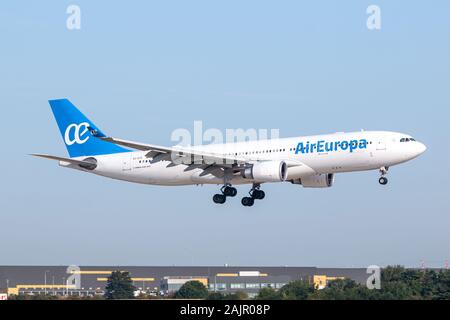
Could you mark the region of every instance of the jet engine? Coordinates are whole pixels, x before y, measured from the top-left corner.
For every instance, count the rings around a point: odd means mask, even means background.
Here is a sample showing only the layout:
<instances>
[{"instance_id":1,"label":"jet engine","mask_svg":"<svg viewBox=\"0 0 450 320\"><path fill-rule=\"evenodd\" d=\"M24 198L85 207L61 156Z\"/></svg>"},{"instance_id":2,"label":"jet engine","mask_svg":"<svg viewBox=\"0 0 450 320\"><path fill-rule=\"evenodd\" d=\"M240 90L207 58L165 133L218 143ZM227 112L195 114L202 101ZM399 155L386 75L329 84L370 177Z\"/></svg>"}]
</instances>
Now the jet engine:
<instances>
[{"instance_id":1,"label":"jet engine","mask_svg":"<svg viewBox=\"0 0 450 320\"><path fill-rule=\"evenodd\" d=\"M249 167L242 171L242 176L247 179L251 179L260 182L281 182L286 180L287 176L287 164L283 161L261 161L253 164Z\"/></svg>"},{"instance_id":2,"label":"jet engine","mask_svg":"<svg viewBox=\"0 0 450 320\"><path fill-rule=\"evenodd\" d=\"M334 174L317 174L315 175L308 176L298 179L292 180L290 181L294 184L300 184L304 186L302 187L313 188L325 188L330 187L333 185L334 179Z\"/></svg>"}]
</instances>

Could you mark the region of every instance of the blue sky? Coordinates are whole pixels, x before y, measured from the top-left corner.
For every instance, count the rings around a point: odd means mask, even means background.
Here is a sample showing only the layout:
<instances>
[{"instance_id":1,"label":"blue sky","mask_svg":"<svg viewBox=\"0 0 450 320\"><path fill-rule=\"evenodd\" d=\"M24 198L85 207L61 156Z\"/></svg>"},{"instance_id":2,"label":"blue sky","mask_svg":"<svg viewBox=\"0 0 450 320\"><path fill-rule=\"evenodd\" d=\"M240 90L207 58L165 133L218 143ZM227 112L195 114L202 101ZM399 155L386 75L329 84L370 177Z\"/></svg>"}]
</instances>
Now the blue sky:
<instances>
[{"instance_id":1,"label":"blue sky","mask_svg":"<svg viewBox=\"0 0 450 320\"><path fill-rule=\"evenodd\" d=\"M0 129L2 140L0 199L0 264L223 265L359 266L397 264L417 267L423 259L429 266L442 266L449 257L450 235L449 171L446 167L449 158L450 74L450 2L434 1L432 5L425 1L309 1L150 1L120 2L102 1L10 1L1 4L0 17L1 51L0 75L2 122ZM66 96L91 118L103 131L119 137L170 146L170 135L175 128L192 129L194 120L202 120L206 128L279 128L282 137L353 130L393 130L408 133L428 146L427 152L415 161L391 169L387 188L378 185L378 172L338 174L332 189L312 190L289 184L266 185L267 198L251 208L244 208L237 197L223 206L214 205L211 199L218 186L164 187L136 185L106 179L60 168L53 162L32 158L27 153L40 152L65 156L66 151L46 100ZM371 3L381 7L382 28L378 32L366 29L366 9ZM81 30L69 31L66 27L66 8L71 3L81 7ZM248 187L238 187L239 195L246 194Z\"/></svg>"}]
</instances>

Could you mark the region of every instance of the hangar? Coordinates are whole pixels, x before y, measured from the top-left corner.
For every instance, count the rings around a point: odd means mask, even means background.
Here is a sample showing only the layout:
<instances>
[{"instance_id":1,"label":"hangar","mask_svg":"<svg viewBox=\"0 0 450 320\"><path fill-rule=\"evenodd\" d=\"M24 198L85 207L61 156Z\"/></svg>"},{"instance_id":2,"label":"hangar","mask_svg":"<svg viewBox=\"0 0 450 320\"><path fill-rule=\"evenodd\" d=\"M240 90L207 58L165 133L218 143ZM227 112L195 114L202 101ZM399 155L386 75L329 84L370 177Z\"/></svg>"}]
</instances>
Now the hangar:
<instances>
[{"instance_id":1,"label":"hangar","mask_svg":"<svg viewBox=\"0 0 450 320\"><path fill-rule=\"evenodd\" d=\"M242 291L252 296L256 295L262 287L270 287L278 289L289 282L296 280L308 280L319 288L324 287L328 280L339 278L349 278L364 284L368 276L365 268L330 268L302 267L232 266L80 266L75 268L64 266L0 266L0 289L9 294L42 294L90 296L103 294L109 275L115 270L128 271L137 290L156 295L168 295L176 291L186 282L192 280L197 280L203 283L210 291L228 293ZM73 282L74 275L78 276L79 284Z\"/></svg>"}]
</instances>

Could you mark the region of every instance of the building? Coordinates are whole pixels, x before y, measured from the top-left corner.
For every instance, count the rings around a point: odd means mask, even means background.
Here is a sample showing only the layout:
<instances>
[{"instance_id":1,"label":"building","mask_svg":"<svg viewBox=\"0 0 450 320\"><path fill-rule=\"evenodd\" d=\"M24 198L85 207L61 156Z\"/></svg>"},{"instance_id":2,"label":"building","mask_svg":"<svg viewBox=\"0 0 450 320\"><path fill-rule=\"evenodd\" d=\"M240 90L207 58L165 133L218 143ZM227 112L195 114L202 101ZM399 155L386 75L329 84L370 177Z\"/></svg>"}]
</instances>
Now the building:
<instances>
[{"instance_id":1,"label":"building","mask_svg":"<svg viewBox=\"0 0 450 320\"><path fill-rule=\"evenodd\" d=\"M332 277L325 275L314 275L313 278L313 282L315 287L320 290L325 288L326 287L328 282L330 281L337 280L342 280L346 278L344 277Z\"/></svg>"},{"instance_id":2,"label":"building","mask_svg":"<svg viewBox=\"0 0 450 320\"><path fill-rule=\"evenodd\" d=\"M263 267L253 266L249 267L227 266L79 266L0 266L0 292L6 292L10 294L41 294L90 296L104 293L108 277L114 270L128 271L137 290L155 294L170 294L177 290L186 282L192 280L197 280L201 282L212 292L232 293L238 291L246 292L251 296L256 295L261 288L270 287L277 289L294 280L305 280L315 284L319 288L323 288L329 280L340 278L349 278L361 283L365 283L368 276L365 268L328 268L306 267Z\"/></svg>"},{"instance_id":3,"label":"building","mask_svg":"<svg viewBox=\"0 0 450 320\"><path fill-rule=\"evenodd\" d=\"M160 293L169 295L170 294L174 293L180 289L186 282L193 281L198 281L204 285L206 287L208 287L208 277L194 277L190 276L186 277L175 277L171 276L173 277L164 277L161 281L159 291L160 289Z\"/></svg>"}]
</instances>

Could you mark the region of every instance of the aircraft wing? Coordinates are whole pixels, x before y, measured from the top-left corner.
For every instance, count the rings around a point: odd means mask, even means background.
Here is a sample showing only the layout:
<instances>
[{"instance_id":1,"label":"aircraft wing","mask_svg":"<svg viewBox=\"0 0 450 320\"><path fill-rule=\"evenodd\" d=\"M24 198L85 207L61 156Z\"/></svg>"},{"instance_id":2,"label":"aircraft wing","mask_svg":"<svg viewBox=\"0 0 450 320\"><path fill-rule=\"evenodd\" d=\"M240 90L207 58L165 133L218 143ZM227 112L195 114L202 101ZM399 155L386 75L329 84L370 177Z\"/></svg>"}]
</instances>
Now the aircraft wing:
<instances>
[{"instance_id":1,"label":"aircraft wing","mask_svg":"<svg viewBox=\"0 0 450 320\"><path fill-rule=\"evenodd\" d=\"M143 151L148 151L146 157L154 158L161 154L165 155L175 163L184 164L202 164L215 165L223 167L229 167L244 166L249 163L248 159L240 158L238 157L226 156L219 154L210 153L198 150L194 148L172 147L164 147L156 145L142 143L110 137L98 137L99 139L119 145Z\"/></svg>"},{"instance_id":2,"label":"aircraft wing","mask_svg":"<svg viewBox=\"0 0 450 320\"><path fill-rule=\"evenodd\" d=\"M82 168L89 169L91 170L96 168L97 164L92 162L81 160L77 160L69 158L54 156L43 154L31 154L32 156L44 158L52 160L54 160L70 164L78 165L82 167Z\"/></svg>"}]
</instances>

